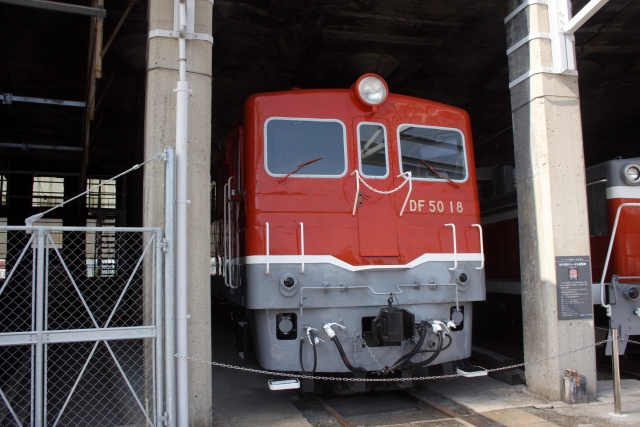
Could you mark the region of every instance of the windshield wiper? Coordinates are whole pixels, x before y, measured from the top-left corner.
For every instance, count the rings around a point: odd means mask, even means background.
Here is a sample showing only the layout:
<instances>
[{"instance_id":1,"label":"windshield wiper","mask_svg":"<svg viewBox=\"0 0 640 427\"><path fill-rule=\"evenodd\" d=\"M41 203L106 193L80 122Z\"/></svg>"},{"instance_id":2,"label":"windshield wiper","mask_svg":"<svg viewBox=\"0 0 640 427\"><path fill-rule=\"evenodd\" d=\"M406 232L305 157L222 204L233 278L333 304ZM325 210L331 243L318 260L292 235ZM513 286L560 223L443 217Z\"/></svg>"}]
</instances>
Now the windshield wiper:
<instances>
[{"instance_id":1,"label":"windshield wiper","mask_svg":"<svg viewBox=\"0 0 640 427\"><path fill-rule=\"evenodd\" d=\"M439 173L423 159L420 159L421 162L426 166L436 175L440 178L443 179L445 179L450 183L456 188L460 188L460 186L447 177L444 176Z\"/></svg>"},{"instance_id":2,"label":"windshield wiper","mask_svg":"<svg viewBox=\"0 0 640 427\"><path fill-rule=\"evenodd\" d=\"M316 162L323 159L323 157L319 157L308 161L303 163L299 165L292 171L278 181L278 183L282 183L283 182L290 176L309 164Z\"/></svg>"}]
</instances>

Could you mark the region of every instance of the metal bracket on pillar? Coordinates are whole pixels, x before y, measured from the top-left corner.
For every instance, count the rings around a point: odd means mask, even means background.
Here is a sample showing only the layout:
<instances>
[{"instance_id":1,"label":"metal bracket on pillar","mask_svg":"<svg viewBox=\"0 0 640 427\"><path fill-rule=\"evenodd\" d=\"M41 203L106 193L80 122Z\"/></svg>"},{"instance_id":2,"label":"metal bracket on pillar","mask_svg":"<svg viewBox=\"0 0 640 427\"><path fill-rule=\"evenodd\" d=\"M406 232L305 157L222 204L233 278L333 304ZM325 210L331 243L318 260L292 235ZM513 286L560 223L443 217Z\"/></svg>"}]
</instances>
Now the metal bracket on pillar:
<instances>
[{"instance_id":1,"label":"metal bracket on pillar","mask_svg":"<svg viewBox=\"0 0 640 427\"><path fill-rule=\"evenodd\" d=\"M531 5L538 4L547 4L547 0L526 0L523 2L508 15L504 18L504 22L505 24L512 19L519 13L525 9L527 7Z\"/></svg>"},{"instance_id":2,"label":"metal bracket on pillar","mask_svg":"<svg viewBox=\"0 0 640 427\"><path fill-rule=\"evenodd\" d=\"M572 35L590 18L606 4L609 0L592 0L582 8L562 29L567 35Z\"/></svg>"},{"instance_id":3,"label":"metal bracket on pillar","mask_svg":"<svg viewBox=\"0 0 640 427\"><path fill-rule=\"evenodd\" d=\"M572 34L570 35L565 34L563 28L571 18L571 4L569 0L549 0L548 9L553 62L553 72L559 74L573 74L577 76L575 52L575 38Z\"/></svg>"},{"instance_id":4,"label":"metal bracket on pillar","mask_svg":"<svg viewBox=\"0 0 640 427\"><path fill-rule=\"evenodd\" d=\"M545 38L543 39L551 39L551 37L549 33L537 32L539 33L532 33L517 42L507 50L507 55L511 54L513 52L527 43L531 40Z\"/></svg>"},{"instance_id":5,"label":"metal bracket on pillar","mask_svg":"<svg viewBox=\"0 0 640 427\"><path fill-rule=\"evenodd\" d=\"M507 56L533 39L546 38L551 40L553 67L542 67L529 71L510 82L509 89L535 74L542 73L551 73L578 76L575 49L575 31L609 1L607 0L592 0L586 5L581 10L576 16L572 18L571 4L570 0L527 0L521 4L504 19L505 24L526 8L534 4L546 4L548 8L550 33L533 33L514 44L507 51Z\"/></svg>"},{"instance_id":6,"label":"metal bracket on pillar","mask_svg":"<svg viewBox=\"0 0 640 427\"><path fill-rule=\"evenodd\" d=\"M149 32L149 38L159 37L174 38L179 38L179 31L174 31L157 29ZM214 39L211 35L204 33L191 33L187 32L185 39L189 40L200 40L207 41L213 44Z\"/></svg>"},{"instance_id":7,"label":"metal bracket on pillar","mask_svg":"<svg viewBox=\"0 0 640 427\"><path fill-rule=\"evenodd\" d=\"M195 33L195 0L186 0L187 12L187 33L185 38L188 40L202 40L207 41L213 44L214 39L211 35L204 33ZM174 27L173 31L159 29L153 30L149 32L149 38L159 37L174 38L178 38L180 30L179 17L179 0L174 0Z\"/></svg>"}]
</instances>

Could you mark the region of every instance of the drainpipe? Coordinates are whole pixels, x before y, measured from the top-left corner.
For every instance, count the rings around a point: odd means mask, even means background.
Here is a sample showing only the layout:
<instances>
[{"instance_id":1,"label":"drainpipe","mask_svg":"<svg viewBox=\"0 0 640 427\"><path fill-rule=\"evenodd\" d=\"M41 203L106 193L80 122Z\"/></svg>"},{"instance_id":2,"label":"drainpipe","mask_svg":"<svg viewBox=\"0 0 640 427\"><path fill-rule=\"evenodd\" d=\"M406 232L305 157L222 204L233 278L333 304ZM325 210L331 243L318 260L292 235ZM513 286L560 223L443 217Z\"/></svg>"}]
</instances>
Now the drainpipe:
<instances>
[{"instance_id":1,"label":"drainpipe","mask_svg":"<svg viewBox=\"0 0 640 427\"><path fill-rule=\"evenodd\" d=\"M178 42L179 50L179 80L177 84L176 125L176 167L177 171L176 196L176 327L176 352L185 357L188 353L187 275L187 202L187 155L188 133L188 106L189 90L186 75L186 35L187 29L186 18L186 0L179 0L179 21L180 25ZM176 358L177 403L177 426L189 426L188 400L188 360L184 358Z\"/></svg>"}]
</instances>

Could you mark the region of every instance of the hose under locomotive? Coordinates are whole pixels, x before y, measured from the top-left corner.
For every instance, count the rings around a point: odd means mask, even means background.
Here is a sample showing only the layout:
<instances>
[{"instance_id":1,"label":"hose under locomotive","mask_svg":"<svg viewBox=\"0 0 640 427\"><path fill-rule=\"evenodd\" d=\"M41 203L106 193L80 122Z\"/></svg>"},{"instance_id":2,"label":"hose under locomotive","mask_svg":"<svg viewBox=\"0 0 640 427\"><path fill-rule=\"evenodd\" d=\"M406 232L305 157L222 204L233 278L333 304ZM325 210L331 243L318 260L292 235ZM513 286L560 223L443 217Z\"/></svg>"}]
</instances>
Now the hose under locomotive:
<instances>
[{"instance_id":1,"label":"hose under locomotive","mask_svg":"<svg viewBox=\"0 0 640 427\"><path fill-rule=\"evenodd\" d=\"M369 372L373 375L382 376L393 375L397 370L408 369L414 369L426 366L431 363L439 356L441 352L447 349L452 345L453 339L446 324L442 322L433 320L429 321L422 321L414 326L419 338L413 349L403 355L392 364L381 369ZM365 374L368 372L365 368L358 366L353 366L347 356L340 340L332 327L336 326L344 330L344 326L336 323L326 323L322 326L328 337L335 345L342 361L346 367L350 371L357 374ZM305 327L308 339L313 349L314 360L312 373L315 374L318 359L316 346L320 340L317 336L315 328ZM437 336L437 343L434 349L422 349L430 328ZM305 373L303 358L303 351L304 337L300 337L299 358L301 372ZM411 361L417 354L433 353L430 357L419 362L413 362ZM445 335L450 341L443 347L444 339ZM389 298L389 308L393 308L391 305L393 296ZM449 326L456 326L454 322L449 321Z\"/></svg>"}]
</instances>

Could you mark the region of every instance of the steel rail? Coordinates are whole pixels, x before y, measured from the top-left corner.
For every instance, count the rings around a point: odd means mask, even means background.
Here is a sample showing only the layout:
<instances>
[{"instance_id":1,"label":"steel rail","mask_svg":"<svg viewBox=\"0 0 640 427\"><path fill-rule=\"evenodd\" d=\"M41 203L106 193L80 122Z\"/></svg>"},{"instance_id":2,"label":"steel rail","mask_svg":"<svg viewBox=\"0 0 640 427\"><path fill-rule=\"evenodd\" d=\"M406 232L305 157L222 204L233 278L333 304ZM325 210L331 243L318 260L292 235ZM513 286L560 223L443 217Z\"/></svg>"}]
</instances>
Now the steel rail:
<instances>
[{"instance_id":1,"label":"steel rail","mask_svg":"<svg viewBox=\"0 0 640 427\"><path fill-rule=\"evenodd\" d=\"M623 369L620 369L620 372L623 374L634 377L638 379L640 379L640 373L627 370ZM610 364L601 363L597 363L597 366L603 367L604 368L611 369L614 367Z\"/></svg>"},{"instance_id":2,"label":"steel rail","mask_svg":"<svg viewBox=\"0 0 640 427\"><path fill-rule=\"evenodd\" d=\"M403 390L405 394L418 401L425 404L454 419L460 420L471 425L478 427L486 427L486 426L457 413L445 407L427 399L410 390ZM342 416L317 395L311 394L310 397L323 407L323 409L331 415L344 427L356 427Z\"/></svg>"},{"instance_id":3,"label":"steel rail","mask_svg":"<svg viewBox=\"0 0 640 427\"><path fill-rule=\"evenodd\" d=\"M459 419L474 426L479 427L487 427L478 423L478 422L465 417L443 406L429 400L412 391L408 390L404 390L404 393L408 395L414 399L431 407L445 414L450 416L455 419Z\"/></svg>"},{"instance_id":4,"label":"steel rail","mask_svg":"<svg viewBox=\"0 0 640 427\"><path fill-rule=\"evenodd\" d=\"M344 427L356 427L348 421L332 408L318 396L312 394L311 397L313 399L322 406L322 408L330 414Z\"/></svg>"}]
</instances>

